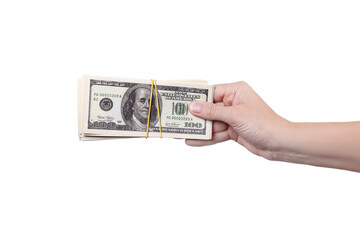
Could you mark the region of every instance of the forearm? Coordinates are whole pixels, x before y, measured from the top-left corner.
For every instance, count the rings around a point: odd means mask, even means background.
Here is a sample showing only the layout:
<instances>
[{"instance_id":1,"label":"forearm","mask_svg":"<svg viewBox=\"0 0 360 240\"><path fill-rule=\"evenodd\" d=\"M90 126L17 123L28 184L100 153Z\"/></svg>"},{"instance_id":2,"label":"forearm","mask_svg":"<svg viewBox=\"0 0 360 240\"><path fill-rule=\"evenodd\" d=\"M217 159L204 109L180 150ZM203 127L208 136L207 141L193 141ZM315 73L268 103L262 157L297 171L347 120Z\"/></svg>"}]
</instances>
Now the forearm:
<instances>
[{"instance_id":1,"label":"forearm","mask_svg":"<svg viewBox=\"0 0 360 240\"><path fill-rule=\"evenodd\" d=\"M274 158L278 160L299 163L319 166L336 168L356 171L360 172L360 122L350 122L346 123L290 123L286 129L281 130L279 137L279 143L277 151L274 154Z\"/></svg>"}]
</instances>

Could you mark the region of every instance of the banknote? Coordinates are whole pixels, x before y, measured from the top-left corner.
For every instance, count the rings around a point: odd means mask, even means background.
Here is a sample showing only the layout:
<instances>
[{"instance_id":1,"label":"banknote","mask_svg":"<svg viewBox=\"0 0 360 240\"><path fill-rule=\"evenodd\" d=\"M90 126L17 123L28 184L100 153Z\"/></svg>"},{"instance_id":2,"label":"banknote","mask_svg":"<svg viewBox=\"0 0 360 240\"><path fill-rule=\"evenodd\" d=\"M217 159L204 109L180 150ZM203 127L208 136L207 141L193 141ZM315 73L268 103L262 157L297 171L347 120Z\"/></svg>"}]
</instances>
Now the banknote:
<instances>
[{"instance_id":1,"label":"banknote","mask_svg":"<svg viewBox=\"0 0 360 240\"><path fill-rule=\"evenodd\" d=\"M155 137L183 138L192 139L211 139L212 133L212 122L193 116L189 111L189 103L194 100L199 100L213 102L213 87L205 82L200 80L186 81L182 80L176 81L156 81L156 89L152 84L151 80L127 79L122 79L88 76L84 76L79 80L78 91L79 136L81 140L89 140L112 139L118 137L145 137L148 128L148 137Z\"/></svg>"}]
</instances>

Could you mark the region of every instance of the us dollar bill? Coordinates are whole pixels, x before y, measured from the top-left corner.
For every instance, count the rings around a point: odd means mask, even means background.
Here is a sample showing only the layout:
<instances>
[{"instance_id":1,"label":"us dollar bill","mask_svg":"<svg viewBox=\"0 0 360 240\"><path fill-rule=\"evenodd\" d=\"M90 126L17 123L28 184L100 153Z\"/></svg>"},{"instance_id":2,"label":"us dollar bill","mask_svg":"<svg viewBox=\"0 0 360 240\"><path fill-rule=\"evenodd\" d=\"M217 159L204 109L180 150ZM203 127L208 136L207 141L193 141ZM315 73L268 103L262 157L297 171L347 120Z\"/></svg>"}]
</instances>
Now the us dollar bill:
<instances>
[{"instance_id":1,"label":"us dollar bill","mask_svg":"<svg viewBox=\"0 0 360 240\"><path fill-rule=\"evenodd\" d=\"M211 139L212 133L212 121L206 120L193 116L189 111L189 103L194 100L199 100L213 102L213 87L205 82L200 80L188 81L156 81L156 91L154 86L152 97L151 94L151 80L122 79L88 76L84 76L79 80L78 91L78 100L79 136L80 140L92 140L109 139L119 137L146 137L147 123L149 118L149 137L160 137L160 128L161 126L162 137L194 139Z\"/></svg>"}]
</instances>

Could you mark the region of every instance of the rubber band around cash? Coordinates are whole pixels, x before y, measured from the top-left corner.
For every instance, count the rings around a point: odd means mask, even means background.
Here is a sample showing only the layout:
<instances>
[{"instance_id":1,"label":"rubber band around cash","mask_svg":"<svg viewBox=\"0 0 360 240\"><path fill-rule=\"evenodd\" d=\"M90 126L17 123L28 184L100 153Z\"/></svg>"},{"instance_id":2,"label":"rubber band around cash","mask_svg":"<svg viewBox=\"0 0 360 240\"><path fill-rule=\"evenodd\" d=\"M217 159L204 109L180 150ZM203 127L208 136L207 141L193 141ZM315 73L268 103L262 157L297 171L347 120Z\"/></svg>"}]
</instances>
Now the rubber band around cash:
<instances>
[{"instance_id":1,"label":"rubber band around cash","mask_svg":"<svg viewBox=\"0 0 360 240\"><path fill-rule=\"evenodd\" d=\"M150 97L149 110L147 123L146 138L147 139L149 134L150 118L151 114L152 100L154 85L155 85L156 100L157 108L159 123L160 134L160 138L162 138L162 132L161 123L160 112L158 96L157 91L156 80L152 80L151 78L151 90Z\"/></svg>"}]
</instances>

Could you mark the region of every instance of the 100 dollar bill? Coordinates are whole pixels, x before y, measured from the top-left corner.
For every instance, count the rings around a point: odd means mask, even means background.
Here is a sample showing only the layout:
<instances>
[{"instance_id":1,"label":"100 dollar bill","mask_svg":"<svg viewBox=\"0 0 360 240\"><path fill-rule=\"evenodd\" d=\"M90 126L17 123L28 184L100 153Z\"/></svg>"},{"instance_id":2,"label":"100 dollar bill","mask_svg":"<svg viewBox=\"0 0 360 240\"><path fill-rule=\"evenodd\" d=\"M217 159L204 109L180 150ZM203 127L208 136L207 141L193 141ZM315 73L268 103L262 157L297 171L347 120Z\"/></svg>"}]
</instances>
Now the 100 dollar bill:
<instances>
[{"instance_id":1,"label":"100 dollar bill","mask_svg":"<svg viewBox=\"0 0 360 240\"><path fill-rule=\"evenodd\" d=\"M145 80L120 79L84 76L79 82L78 96L79 106L79 136L81 140L96 139L104 137L145 137L146 133L149 114L151 93L151 80ZM160 122L163 137L196 139L211 139L212 131L212 122L193 116L189 111L189 103L194 100L199 100L213 102L213 89L211 85L206 84L202 81L157 81L157 100L154 87L153 91L149 124L149 137L160 137Z\"/></svg>"}]
</instances>

